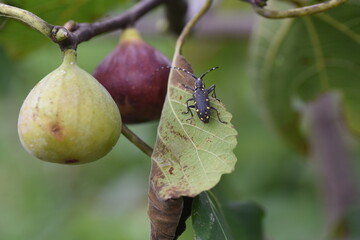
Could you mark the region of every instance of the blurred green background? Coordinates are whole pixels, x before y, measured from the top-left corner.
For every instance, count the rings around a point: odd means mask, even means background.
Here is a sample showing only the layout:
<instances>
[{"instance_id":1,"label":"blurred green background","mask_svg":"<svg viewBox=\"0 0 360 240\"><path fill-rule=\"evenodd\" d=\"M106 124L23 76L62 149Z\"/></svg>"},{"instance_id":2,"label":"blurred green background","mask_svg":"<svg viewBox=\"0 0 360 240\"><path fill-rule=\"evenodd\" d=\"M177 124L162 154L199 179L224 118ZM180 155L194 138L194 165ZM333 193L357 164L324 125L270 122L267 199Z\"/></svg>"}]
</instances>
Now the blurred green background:
<instances>
[{"instance_id":1,"label":"blurred green background","mask_svg":"<svg viewBox=\"0 0 360 240\"><path fill-rule=\"evenodd\" d=\"M147 214L147 190L150 167L150 159L122 136L113 150L104 158L93 163L77 166L64 166L40 161L28 154L22 147L17 135L17 118L20 107L27 94L36 83L61 63L61 54L57 46L47 40L41 47L20 58L11 58L5 48L0 46L0 239L9 240L51 240L148 239L150 229ZM206 77L206 84L216 83L218 96L233 115L232 121L238 132L238 145L234 152L238 158L235 172L224 176L214 191L220 200L224 203L243 201L255 201L265 209L264 230L269 239L292 240L319 239L323 225L323 209L321 195L317 187L314 170L307 160L290 149L279 139L263 118L258 101L255 97L247 70L249 34L246 30L238 34L221 35L201 34L201 30L185 43L184 55L192 65L196 74L201 73L214 66L221 68ZM83 43L78 47L78 62L81 67L91 73L97 65L118 43L118 34L108 34ZM173 53L175 38L166 34L144 34L145 40L171 58ZM247 27L252 27L255 19L247 10L247 5L234 1L231 5L225 2L210 14L220 11L224 16L228 12L234 11L245 16ZM129 126L151 146L155 143L157 122ZM193 239L193 231L188 223L188 229L180 239ZM145 26L146 21L151 21L151 16L142 20ZM38 39L45 39L39 33ZM23 28L27 31L34 31L29 28Z\"/></svg>"}]
</instances>

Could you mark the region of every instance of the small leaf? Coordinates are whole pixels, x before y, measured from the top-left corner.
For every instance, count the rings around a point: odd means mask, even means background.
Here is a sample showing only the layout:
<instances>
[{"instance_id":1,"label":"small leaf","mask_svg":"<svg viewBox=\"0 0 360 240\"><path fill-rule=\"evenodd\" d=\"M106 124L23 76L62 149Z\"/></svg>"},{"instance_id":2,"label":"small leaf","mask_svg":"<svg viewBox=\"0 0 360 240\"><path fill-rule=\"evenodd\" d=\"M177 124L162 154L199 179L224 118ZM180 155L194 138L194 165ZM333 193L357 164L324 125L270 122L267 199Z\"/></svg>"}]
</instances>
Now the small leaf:
<instances>
[{"instance_id":1,"label":"small leaf","mask_svg":"<svg viewBox=\"0 0 360 240\"><path fill-rule=\"evenodd\" d=\"M303 101L311 101L319 95L332 89L340 90L344 94L345 113L348 124L354 132L360 135L360 72L359 68L360 62L360 37L359 18L360 6L357 0L352 0L338 7L320 14L284 20L273 20L261 19L254 34L252 44L252 62L250 63L253 80L259 96L265 108L266 115L276 129L286 141L301 151L306 150L306 142L299 131L300 127L299 115L293 107L294 99L299 98Z\"/></svg>"},{"instance_id":2,"label":"small leaf","mask_svg":"<svg viewBox=\"0 0 360 240\"><path fill-rule=\"evenodd\" d=\"M195 240L211 240L216 239L229 240L234 239L230 232L229 228L221 209L214 195L209 192L204 192L194 199L193 206L192 220L195 233Z\"/></svg>"},{"instance_id":3,"label":"small leaf","mask_svg":"<svg viewBox=\"0 0 360 240\"><path fill-rule=\"evenodd\" d=\"M152 165L156 164L160 170L156 176L152 170L151 182L158 191L161 198L166 199L178 198L182 196L186 196L193 197L204 191L209 190L217 184L222 174L233 171L236 160L233 150L236 145L236 131L230 122L231 118L231 114L226 111L224 105L213 98L210 98L211 105L218 109L221 119L229 123L228 124L220 123L217 117L216 112L212 111L209 123L205 124L194 114L194 118L187 122L190 114L182 114L186 109L186 100L192 97L191 93L187 89L183 87L183 83L194 87L194 80L183 72L171 69L167 95L162 114L158 131L158 136L152 158ZM191 68L182 56L178 55L175 62L176 66L188 69Z\"/></svg>"}]
</instances>

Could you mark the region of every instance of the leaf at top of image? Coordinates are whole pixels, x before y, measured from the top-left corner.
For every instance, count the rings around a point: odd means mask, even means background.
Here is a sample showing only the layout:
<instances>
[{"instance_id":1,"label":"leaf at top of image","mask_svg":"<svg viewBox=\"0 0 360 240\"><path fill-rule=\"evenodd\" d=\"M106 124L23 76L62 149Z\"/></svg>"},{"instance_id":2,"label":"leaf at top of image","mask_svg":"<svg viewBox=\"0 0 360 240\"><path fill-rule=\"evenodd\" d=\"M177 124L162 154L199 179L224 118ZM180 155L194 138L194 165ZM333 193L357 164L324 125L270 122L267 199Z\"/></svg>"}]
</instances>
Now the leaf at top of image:
<instances>
[{"instance_id":1,"label":"leaf at top of image","mask_svg":"<svg viewBox=\"0 0 360 240\"><path fill-rule=\"evenodd\" d=\"M50 24L55 25L64 25L67 21L72 20L79 22L93 22L106 15L106 13L125 2L124 0L112 0L108 1L92 0L85 1L79 0L68 1L58 0L50 0L46 1L38 0L25 1L21 0L14 0L10 1L6 1L3 3L29 11L38 16ZM10 55L15 58L19 58L45 44L43 43L50 43L51 41L35 30L21 22L17 20L9 18L7 22L0 29L0 44L5 46L5 48Z\"/></svg>"},{"instance_id":2,"label":"leaf at top of image","mask_svg":"<svg viewBox=\"0 0 360 240\"><path fill-rule=\"evenodd\" d=\"M222 174L229 173L234 170L234 166L237 160L233 152L237 142L236 137L237 133L230 121L232 117L226 110L223 104L210 97L210 105L218 109L221 119L228 124L220 123L215 111L211 111L209 123L203 123L197 116L194 110L194 116L191 120L187 120L191 114L182 114L186 109L186 100L192 97L192 93L183 86L185 84L194 87L194 79L190 77L185 73L179 70L171 69L169 80L167 96L165 101L159 126L157 139L152 157L152 167L150 184L157 192L159 197L164 200L178 198L184 196L193 197L204 191L208 190L215 186L219 181ZM181 55L176 55L172 65L186 69L191 70L190 66Z\"/></svg>"},{"instance_id":3,"label":"leaf at top of image","mask_svg":"<svg viewBox=\"0 0 360 240\"><path fill-rule=\"evenodd\" d=\"M299 102L307 102L312 100L322 93L334 90L340 91L343 95L346 120L352 132L360 136L360 20L359 16L360 8L359 0L351 0L347 3L328 11L310 16L281 20L272 20L260 18L251 41L251 55L250 70L255 89L264 107L265 115L282 137L289 143L301 151L306 151L306 144L300 129L300 119L294 103Z\"/></svg>"}]
</instances>

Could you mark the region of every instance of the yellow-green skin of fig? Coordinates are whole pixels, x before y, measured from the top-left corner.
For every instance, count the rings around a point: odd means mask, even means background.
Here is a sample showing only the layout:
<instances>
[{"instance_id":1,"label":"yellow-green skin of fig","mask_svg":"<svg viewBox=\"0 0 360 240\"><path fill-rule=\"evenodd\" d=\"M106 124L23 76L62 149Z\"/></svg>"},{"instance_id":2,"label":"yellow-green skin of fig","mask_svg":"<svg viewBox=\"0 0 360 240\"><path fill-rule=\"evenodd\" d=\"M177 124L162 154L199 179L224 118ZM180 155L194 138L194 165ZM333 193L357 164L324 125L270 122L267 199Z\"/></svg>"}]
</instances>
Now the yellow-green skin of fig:
<instances>
[{"instance_id":1,"label":"yellow-green skin of fig","mask_svg":"<svg viewBox=\"0 0 360 240\"><path fill-rule=\"evenodd\" d=\"M38 158L45 161L57 163L70 164L79 164L94 161L106 155L113 147L116 143L120 135L121 129L121 117L117 106L108 92L98 81L85 71L78 67L76 60L76 52L73 50L65 50L63 62L60 67L55 70L42 79L31 91L25 100L21 108L18 121L18 132L22 144L27 151Z\"/></svg>"}]
</instances>

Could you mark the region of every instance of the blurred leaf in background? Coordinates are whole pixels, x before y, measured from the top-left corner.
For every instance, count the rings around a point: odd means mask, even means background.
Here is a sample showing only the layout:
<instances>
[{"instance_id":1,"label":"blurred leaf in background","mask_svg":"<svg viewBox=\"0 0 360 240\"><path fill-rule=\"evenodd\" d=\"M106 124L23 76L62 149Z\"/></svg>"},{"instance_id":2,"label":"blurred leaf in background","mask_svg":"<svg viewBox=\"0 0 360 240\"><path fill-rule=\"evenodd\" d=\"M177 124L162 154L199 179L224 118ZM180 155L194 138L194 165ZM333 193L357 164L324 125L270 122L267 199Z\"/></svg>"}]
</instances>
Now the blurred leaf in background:
<instances>
[{"instance_id":1,"label":"blurred leaf in background","mask_svg":"<svg viewBox=\"0 0 360 240\"><path fill-rule=\"evenodd\" d=\"M227 219L234 236L239 240L263 240L265 239L263 227L263 221L265 214L264 210L257 204L252 202L243 202L239 203L234 203L225 205L224 209L225 215Z\"/></svg>"},{"instance_id":2,"label":"blurred leaf in background","mask_svg":"<svg viewBox=\"0 0 360 240\"><path fill-rule=\"evenodd\" d=\"M356 134L360 134L360 81L359 59L360 51L360 31L358 15L360 8L358 1L352 0L345 4L323 13L305 17L282 20L270 20L262 18L257 26L252 39L252 48L251 77L258 95L264 107L265 115L287 143L295 147L303 153L306 148L306 144L300 132L300 123L298 114L294 106L294 99L298 98L306 102L311 100L320 94L333 89L339 90L344 94L345 114L348 125Z\"/></svg>"}]
</instances>

